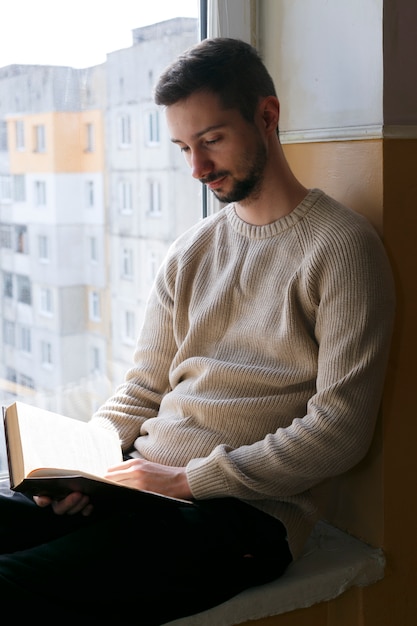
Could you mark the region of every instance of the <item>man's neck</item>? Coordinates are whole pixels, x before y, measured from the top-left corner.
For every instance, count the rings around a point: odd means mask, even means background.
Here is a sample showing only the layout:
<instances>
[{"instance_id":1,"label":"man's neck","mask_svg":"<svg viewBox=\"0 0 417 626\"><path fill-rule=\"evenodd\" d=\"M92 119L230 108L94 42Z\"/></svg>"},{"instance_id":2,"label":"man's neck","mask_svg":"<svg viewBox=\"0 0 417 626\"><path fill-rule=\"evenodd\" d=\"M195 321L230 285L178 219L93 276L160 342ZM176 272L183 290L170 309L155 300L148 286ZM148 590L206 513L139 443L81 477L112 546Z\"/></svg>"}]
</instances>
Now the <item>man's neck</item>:
<instances>
[{"instance_id":1,"label":"man's neck","mask_svg":"<svg viewBox=\"0 0 417 626\"><path fill-rule=\"evenodd\" d=\"M239 217L247 223L260 226L269 224L291 213L303 200L308 193L308 189L303 186L290 170L281 149L269 163L265 171L261 189L254 197L250 197L240 202L235 203L235 210Z\"/></svg>"},{"instance_id":2,"label":"man's neck","mask_svg":"<svg viewBox=\"0 0 417 626\"><path fill-rule=\"evenodd\" d=\"M291 186L284 186L273 193L265 193L256 198L250 199L239 203L235 203L235 209L238 216L244 221L250 224L262 226L272 223L289 214L303 201L309 191L299 183Z\"/></svg>"}]
</instances>

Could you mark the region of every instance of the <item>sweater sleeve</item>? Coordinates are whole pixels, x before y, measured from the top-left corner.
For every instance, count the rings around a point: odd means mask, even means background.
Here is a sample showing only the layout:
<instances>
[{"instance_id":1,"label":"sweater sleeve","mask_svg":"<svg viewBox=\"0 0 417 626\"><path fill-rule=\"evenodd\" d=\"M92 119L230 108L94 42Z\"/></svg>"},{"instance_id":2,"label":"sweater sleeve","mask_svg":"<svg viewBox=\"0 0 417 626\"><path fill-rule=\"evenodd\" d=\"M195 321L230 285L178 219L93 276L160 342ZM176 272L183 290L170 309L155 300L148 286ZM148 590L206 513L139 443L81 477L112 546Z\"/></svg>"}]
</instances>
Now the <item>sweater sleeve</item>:
<instances>
[{"instance_id":1,"label":"sweater sleeve","mask_svg":"<svg viewBox=\"0 0 417 626\"><path fill-rule=\"evenodd\" d=\"M97 426L118 431L123 450L130 450L136 438L140 436L140 429L147 419L157 416L163 396L169 389L169 372L171 363L177 348L174 337L172 321L172 310L173 304L165 275L166 263L160 270L148 300L146 316L137 343L132 366L127 372L123 383L118 386L114 393L96 412L91 419Z\"/></svg>"},{"instance_id":2,"label":"sweater sleeve","mask_svg":"<svg viewBox=\"0 0 417 626\"><path fill-rule=\"evenodd\" d=\"M335 232L332 243L321 246L319 241L313 259L306 270L306 291L315 311L314 333L318 348L317 378L316 391L307 403L305 415L252 444L235 448L220 445L206 458L194 459L187 464L187 475L193 494L197 499L227 495L249 500L288 499L307 490L328 478L345 472L361 460L368 450L373 434L381 397L389 349L394 313L394 289L391 272L380 238L370 228L357 232L354 238Z\"/></svg>"}]
</instances>

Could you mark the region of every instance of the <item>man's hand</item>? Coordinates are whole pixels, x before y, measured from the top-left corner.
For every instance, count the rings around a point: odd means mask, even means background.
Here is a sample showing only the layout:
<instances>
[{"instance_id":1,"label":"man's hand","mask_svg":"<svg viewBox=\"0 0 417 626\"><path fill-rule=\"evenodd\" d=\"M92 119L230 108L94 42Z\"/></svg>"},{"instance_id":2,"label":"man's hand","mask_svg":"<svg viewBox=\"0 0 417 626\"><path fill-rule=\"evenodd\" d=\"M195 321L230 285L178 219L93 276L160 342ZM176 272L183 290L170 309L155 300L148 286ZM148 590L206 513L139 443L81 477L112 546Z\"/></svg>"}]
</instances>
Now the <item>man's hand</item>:
<instances>
[{"instance_id":1,"label":"man's hand","mask_svg":"<svg viewBox=\"0 0 417 626\"><path fill-rule=\"evenodd\" d=\"M118 465L110 467L105 478L121 483L128 487L159 493L167 496L184 499L192 499L192 494L188 482L185 469L184 467L167 466L141 459L130 459Z\"/></svg>"},{"instance_id":2,"label":"man's hand","mask_svg":"<svg viewBox=\"0 0 417 626\"><path fill-rule=\"evenodd\" d=\"M193 499L186 475L185 468L181 467L166 466L141 459L131 459L118 465L110 467L105 477L116 482L122 483L128 487L159 493L167 496L185 499ZM59 515L71 515L80 514L84 516L91 515L94 506L90 503L89 497L79 492L74 492L58 501L46 496L35 496L34 500L39 507L51 506L54 512Z\"/></svg>"},{"instance_id":3,"label":"man's hand","mask_svg":"<svg viewBox=\"0 0 417 626\"><path fill-rule=\"evenodd\" d=\"M65 515L63 514L74 515L80 513L84 516L87 516L91 514L93 510L93 506L90 502L89 497L79 492L73 492L64 498L58 501L46 496L35 496L34 500L37 505L41 507L51 506L54 512L59 515Z\"/></svg>"}]
</instances>

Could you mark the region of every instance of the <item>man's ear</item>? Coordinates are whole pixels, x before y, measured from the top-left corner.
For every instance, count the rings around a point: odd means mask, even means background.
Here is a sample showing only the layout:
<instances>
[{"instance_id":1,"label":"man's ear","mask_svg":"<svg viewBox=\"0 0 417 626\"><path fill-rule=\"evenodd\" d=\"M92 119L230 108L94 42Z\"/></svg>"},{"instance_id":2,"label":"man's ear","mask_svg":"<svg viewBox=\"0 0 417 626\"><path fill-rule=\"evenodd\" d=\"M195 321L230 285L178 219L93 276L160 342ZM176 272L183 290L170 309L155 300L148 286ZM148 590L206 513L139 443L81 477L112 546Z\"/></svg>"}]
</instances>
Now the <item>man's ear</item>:
<instances>
[{"instance_id":1,"label":"man's ear","mask_svg":"<svg viewBox=\"0 0 417 626\"><path fill-rule=\"evenodd\" d=\"M259 104L259 110L264 129L268 134L272 132L275 133L279 123L280 104L278 98L274 96L269 96L262 99Z\"/></svg>"}]
</instances>

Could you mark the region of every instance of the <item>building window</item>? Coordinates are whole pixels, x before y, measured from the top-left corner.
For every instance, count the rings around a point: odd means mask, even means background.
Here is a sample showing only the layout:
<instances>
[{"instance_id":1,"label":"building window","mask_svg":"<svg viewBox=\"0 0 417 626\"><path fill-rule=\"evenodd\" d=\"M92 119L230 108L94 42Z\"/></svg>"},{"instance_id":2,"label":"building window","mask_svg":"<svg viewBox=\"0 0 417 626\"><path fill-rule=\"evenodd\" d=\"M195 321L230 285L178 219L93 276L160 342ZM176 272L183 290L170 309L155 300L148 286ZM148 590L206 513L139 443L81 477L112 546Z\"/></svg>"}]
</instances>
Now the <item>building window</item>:
<instances>
[{"instance_id":1,"label":"building window","mask_svg":"<svg viewBox=\"0 0 417 626\"><path fill-rule=\"evenodd\" d=\"M100 294L96 291L92 291L90 294L90 306L89 313L91 321L100 321L101 319Z\"/></svg>"},{"instance_id":2,"label":"building window","mask_svg":"<svg viewBox=\"0 0 417 626\"><path fill-rule=\"evenodd\" d=\"M53 302L52 293L51 289L47 288L40 288L40 311L43 315L51 316L53 312Z\"/></svg>"},{"instance_id":3,"label":"building window","mask_svg":"<svg viewBox=\"0 0 417 626\"><path fill-rule=\"evenodd\" d=\"M153 216L161 216L161 199L160 186L159 182L155 181L149 181L148 185L149 201L149 214Z\"/></svg>"},{"instance_id":4,"label":"building window","mask_svg":"<svg viewBox=\"0 0 417 626\"><path fill-rule=\"evenodd\" d=\"M20 350L26 353L30 354L32 350L31 345L31 330L30 328L25 326L21 326L20 328L19 337L19 346Z\"/></svg>"},{"instance_id":5,"label":"building window","mask_svg":"<svg viewBox=\"0 0 417 626\"><path fill-rule=\"evenodd\" d=\"M35 181L35 202L36 206L46 206L46 185L45 181Z\"/></svg>"},{"instance_id":6,"label":"building window","mask_svg":"<svg viewBox=\"0 0 417 626\"><path fill-rule=\"evenodd\" d=\"M0 248L3 249L9 249L11 250L13 246L13 239L12 235L13 233L13 229L11 225L1 225L0 228Z\"/></svg>"},{"instance_id":7,"label":"building window","mask_svg":"<svg viewBox=\"0 0 417 626\"><path fill-rule=\"evenodd\" d=\"M133 279L133 253L132 249L128 248L122 248L122 277L126 279Z\"/></svg>"},{"instance_id":8,"label":"building window","mask_svg":"<svg viewBox=\"0 0 417 626\"><path fill-rule=\"evenodd\" d=\"M135 342L136 338L136 324L135 313L131 311L125 311L124 322L124 337L127 342L131 343Z\"/></svg>"},{"instance_id":9,"label":"building window","mask_svg":"<svg viewBox=\"0 0 417 626\"><path fill-rule=\"evenodd\" d=\"M19 384L23 386L31 389L35 389L34 379L24 374L20 374L19 377Z\"/></svg>"},{"instance_id":10,"label":"building window","mask_svg":"<svg viewBox=\"0 0 417 626\"><path fill-rule=\"evenodd\" d=\"M94 237L89 237L89 251L90 261L94 263L98 263L98 245L97 238L93 236Z\"/></svg>"},{"instance_id":11,"label":"building window","mask_svg":"<svg viewBox=\"0 0 417 626\"><path fill-rule=\"evenodd\" d=\"M49 249L49 239L47 236L43 235L39 235L38 238L38 248L39 260L44 263L49 262L50 258Z\"/></svg>"},{"instance_id":12,"label":"building window","mask_svg":"<svg viewBox=\"0 0 417 626\"><path fill-rule=\"evenodd\" d=\"M148 112L147 116L146 137L147 144L155 145L160 143L159 113L156 109L152 111Z\"/></svg>"},{"instance_id":13,"label":"building window","mask_svg":"<svg viewBox=\"0 0 417 626\"><path fill-rule=\"evenodd\" d=\"M0 122L0 151L5 152L9 151L8 150L7 129L7 122L3 120L1 121Z\"/></svg>"},{"instance_id":14,"label":"building window","mask_svg":"<svg viewBox=\"0 0 417 626\"><path fill-rule=\"evenodd\" d=\"M91 372L94 373L100 373L101 371L101 363L100 352L99 348L95 347L91 347Z\"/></svg>"},{"instance_id":15,"label":"building window","mask_svg":"<svg viewBox=\"0 0 417 626\"><path fill-rule=\"evenodd\" d=\"M118 141L119 147L131 147L131 123L130 116L126 114L118 116Z\"/></svg>"},{"instance_id":16,"label":"building window","mask_svg":"<svg viewBox=\"0 0 417 626\"><path fill-rule=\"evenodd\" d=\"M10 367L7 367L6 370L6 380L10 382L15 383L17 382L17 374L15 369Z\"/></svg>"},{"instance_id":17,"label":"building window","mask_svg":"<svg viewBox=\"0 0 417 626\"><path fill-rule=\"evenodd\" d=\"M132 213L132 187L130 181L120 180L118 186L118 196L119 208L121 212L126 213Z\"/></svg>"},{"instance_id":18,"label":"building window","mask_svg":"<svg viewBox=\"0 0 417 626\"><path fill-rule=\"evenodd\" d=\"M45 366L49 367L53 364L52 355L52 346L50 342L42 340L41 343L41 361L43 366Z\"/></svg>"},{"instance_id":19,"label":"building window","mask_svg":"<svg viewBox=\"0 0 417 626\"><path fill-rule=\"evenodd\" d=\"M88 180L90 181L86 181L86 204L87 208L91 208L94 207L94 181Z\"/></svg>"},{"instance_id":20,"label":"building window","mask_svg":"<svg viewBox=\"0 0 417 626\"><path fill-rule=\"evenodd\" d=\"M17 300L22 303L30 305L32 300L31 295L31 285L29 277L22 275L17 275Z\"/></svg>"},{"instance_id":21,"label":"building window","mask_svg":"<svg viewBox=\"0 0 417 626\"><path fill-rule=\"evenodd\" d=\"M3 274L3 293L4 297L13 298L14 291L13 284L13 273L4 271Z\"/></svg>"},{"instance_id":22,"label":"building window","mask_svg":"<svg viewBox=\"0 0 417 626\"><path fill-rule=\"evenodd\" d=\"M6 203L10 203L12 200L12 180L10 175L0 175L0 202Z\"/></svg>"},{"instance_id":23,"label":"building window","mask_svg":"<svg viewBox=\"0 0 417 626\"><path fill-rule=\"evenodd\" d=\"M34 125L34 138L35 152L45 152L46 148L46 142L45 127L42 123L42 125Z\"/></svg>"},{"instance_id":24,"label":"building window","mask_svg":"<svg viewBox=\"0 0 417 626\"><path fill-rule=\"evenodd\" d=\"M4 320L3 323L3 340L4 344L13 347L15 346L15 326L14 322L8 320Z\"/></svg>"},{"instance_id":25,"label":"building window","mask_svg":"<svg viewBox=\"0 0 417 626\"><path fill-rule=\"evenodd\" d=\"M26 195L25 174L17 174L13 176L13 194L15 202L26 202Z\"/></svg>"},{"instance_id":26,"label":"building window","mask_svg":"<svg viewBox=\"0 0 417 626\"><path fill-rule=\"evenodd\" d=\"M28 237L27 226L21 225L17 225L19 226L15 226L15 252L22 254L28 254L29 250Z\"/></svg>"},{"instance_id":27,"label":"building window","mask_svg":"<svg viewBox=\"0 0 417 626\"><path fill-rule=\"evenodd\" d=\"M25 148L25 141L24 124L23 120L16 120L15 125L15 131L16 149L19 151L23 151Z\"/></svg>"},{"instance_id":28,"label":"building window","mask_svg":"<svg viewBox=\"0 0 417 626\"><path fill-rule=\"evenodd\" d=\"M148 258L148 267L149 272L148 274L150 283L151 282L153 282L156 277L159 265L159 260L158 256L155 252L151 252Z\"/></svg>"},{"instance_id":29,"label":"building window","mask_svg":"<svg viewBox=\"0 0 417 626\"><path fill-rule=\"evenodd\" d=\"M93 152L95 144L94 139L94 125L91 123L87 123L85 126L85 139L86 143L85 150L87 152Z\"/></svg>"}]
</instances>

